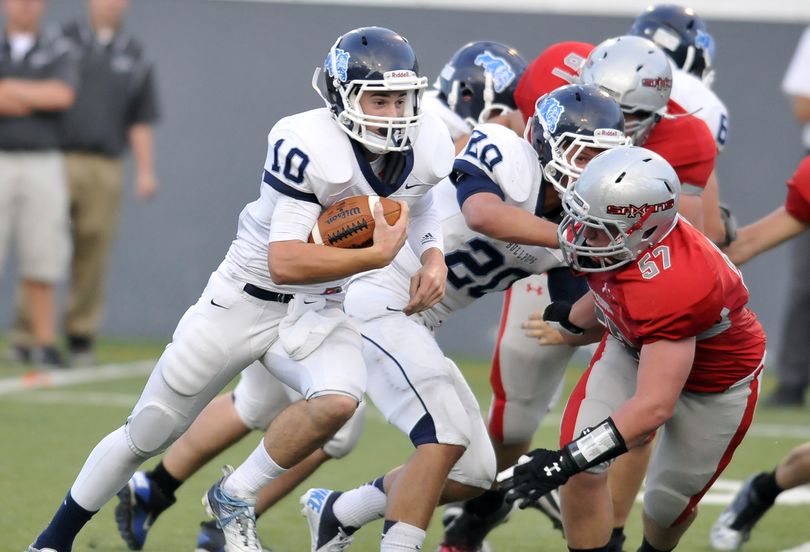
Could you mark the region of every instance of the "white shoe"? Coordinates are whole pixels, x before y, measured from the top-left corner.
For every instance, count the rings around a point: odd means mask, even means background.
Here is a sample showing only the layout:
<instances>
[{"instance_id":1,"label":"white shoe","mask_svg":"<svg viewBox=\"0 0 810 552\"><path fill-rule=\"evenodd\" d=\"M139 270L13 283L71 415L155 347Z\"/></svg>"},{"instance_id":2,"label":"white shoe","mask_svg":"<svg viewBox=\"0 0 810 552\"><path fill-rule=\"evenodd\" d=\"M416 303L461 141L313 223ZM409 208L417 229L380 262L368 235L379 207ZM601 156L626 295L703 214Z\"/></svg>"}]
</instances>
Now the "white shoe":
<instances>
[{"instance_id":1,"label":"white shoe","mask_svg":"<svg viewBox=\"0 0 810 552\"><path fill-rule=\"evenodd\" d=\"M224 491L223 486L225 479L233 472L233 468L226 465L223 469L224 476L211 487L202 500L208 514L217 521L217 525L222 529L225 537L225 552L263 552L256 532L255 501L232 496Z\"/></svg>"},{"instance_id":2,"label":"white shoe","mask_svg":"<svg viewBox=\"0 0 810 552\"><path fill-rule=\"evenodd\" d=\"M353 536L347 533L335 516L332 509L334 502L343 493L321 488L309 489L299 500L302 507L301 513L306 517L310 532L311 540L311 552L341 552L347 550L353 540Z\"/></svg>"}]
</instances>

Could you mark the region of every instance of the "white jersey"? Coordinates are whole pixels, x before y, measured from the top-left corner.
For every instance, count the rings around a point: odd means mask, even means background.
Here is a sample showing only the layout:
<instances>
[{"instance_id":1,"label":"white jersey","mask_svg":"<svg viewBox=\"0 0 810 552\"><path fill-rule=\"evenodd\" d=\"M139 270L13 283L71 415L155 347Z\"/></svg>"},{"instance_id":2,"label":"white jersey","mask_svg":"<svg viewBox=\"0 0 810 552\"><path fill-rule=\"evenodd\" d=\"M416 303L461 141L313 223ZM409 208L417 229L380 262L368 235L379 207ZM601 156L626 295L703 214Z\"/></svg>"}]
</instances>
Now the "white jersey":
<instances>
[{"instance_id":1,"label":"white jersey","mask_svg":"<svg viewBox=\"0 0 810 552\"><path fill-rule=\"evenodd\" d=\"M673 66L673 82L671 98L688 112L705 122L715 139L718 151L722 151L726 142L729 126L729 120L726 106L710 88L695 76Z\"/></svg>"},{"instance_id":2,"label":"white jersey","mask_svg":"<svg viewBox=\"0 0 810 552\"><path fill-rule=\"evenodd\" d=\"M451 136L454 141L463 136L470 133L471 129L469 123L456 113L450 109L447 105L438 98L439 90L428 90L423 94L422 101L422 106L423 112L431 113L439 118L443 122L450 132Z\"/></svg>"},{"instance_id":3,"label":"white jersey","mask_svg":"<svg viewBox=\"0 0 810 552\"><path fill-rule=\"evenodd\" d=\"M419 315L429 327L436 328L450 313L466 306L487 293L508 289L512 283L529 275L542 273L565 265L558 250L500 241L471 230L466 224L457 199L457 192L463 194L468 183L463 182L458 190L448 179L436 186L434 198L441 221L448 275L446 294L440 303ZM498 124L485 124L475 127L467 147L456 159L455 170L471 176L477 191L490 191L501 196L506 203L533 213L537 212L542 176L536 153L529 143L509 129ZM352 307L372 314L400 309L407 304L410 278L420 267L419 260L410 248L404 247L391 265L384 270L360 276L355 282L370 284L369 289L379 290L363 297L365 305Z\"/></svg>"},{"instance_id":4,"label":"white jersey","mask_svg":"<svg viewBox=\"0 0 810 552\"><path fill-rule=\"evenodd\" d=\"M410 208L409 243L417 250L433 246L441 248L440 228L432 204L432 188L451 171L453 159L453 145L447 130L440 121L428 113L424 116L413 148L404 155L387 154L384 159L399 162L399 166L372 167L365 159L363 148L340 129L327 108L321 108L282 118L271 130L268 136L268 152L264 167L259 199L247 205L240 214L236 237L219 269L232 277L258 287L283 293L301 293L314 294L329 293L342 286L346 279L309 285L278 285L273 282L268 267L268 244L273 241L299 240L306 241L322 210L340 200L353 195L379 195L406 202ZM380 171L389 178L377 177Z\"/></svg>"}]
</instances>

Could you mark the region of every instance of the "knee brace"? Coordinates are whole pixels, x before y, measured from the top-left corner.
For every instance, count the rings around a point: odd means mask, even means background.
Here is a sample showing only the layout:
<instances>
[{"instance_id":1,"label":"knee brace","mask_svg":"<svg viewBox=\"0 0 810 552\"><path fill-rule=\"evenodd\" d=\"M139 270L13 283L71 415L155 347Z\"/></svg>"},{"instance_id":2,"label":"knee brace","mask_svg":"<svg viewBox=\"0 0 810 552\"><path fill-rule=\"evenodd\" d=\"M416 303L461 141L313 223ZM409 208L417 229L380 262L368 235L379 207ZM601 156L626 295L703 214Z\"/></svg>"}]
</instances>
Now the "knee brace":
<instances>
[{"instance_id":1,"label":"knee brace","mask_svg":"<svg viewBox=\"0 0 810 552\"><path fill-rule=\"evenodd\" d=\"M670 527L681 515L688 505L690 498L674 490L659 486L655 486L645 489L644 496L644 511L651 520L662 527Z\"/></svg>"},{"instance_id":2,"label":"knee brace","mask_svg":"<svg viewBox=\"0 0 810 552\"><path fill-rule=\"evenodd\" d=\"M284 397L279 400L271 400L269 397L262 401L251 400L251 397L246 397L238 385L233 395L234 407L237 414L245 425L252 430L258 430L263 431L268 428L274 418L293 402Z\"/></svg>"},{"instance_id":3,"label":"knee brace","mask_svg":"<svg viewBox=\"0 0 810 552\"><path fill-rule=\"evenodd\" d=\"M184 423L179 419L178 415L159 403L152 402L147 404L130 418L124 428L128 444L135 454L144 458L149 458L162 452L187 429L189 423Z\"/></svg>"}]
</instances>

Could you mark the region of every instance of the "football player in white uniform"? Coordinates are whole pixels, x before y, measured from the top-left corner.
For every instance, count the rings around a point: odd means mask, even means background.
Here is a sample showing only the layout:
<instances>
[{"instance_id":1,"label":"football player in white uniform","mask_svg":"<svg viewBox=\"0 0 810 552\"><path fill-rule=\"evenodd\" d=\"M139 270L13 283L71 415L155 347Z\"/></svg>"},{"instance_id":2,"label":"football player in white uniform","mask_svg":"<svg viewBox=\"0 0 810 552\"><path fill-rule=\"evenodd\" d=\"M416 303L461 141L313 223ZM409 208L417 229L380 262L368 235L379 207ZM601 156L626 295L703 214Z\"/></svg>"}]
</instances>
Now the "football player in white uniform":
<instances>
[{"instance_id":1,"label":"football player in white uniform","mask_svg":"<svg viewBox=\"0 0 810 552\"><path fill-rule=\"evenodd\" d=\"M417 256L406 246L387 269L359 276L348 287L345 309L357 322L366 343L364 354L368 368L368 395L390 422L408 435L417 450L406 465L346 493L312 488L301 499L310 525L313 552L342 549L350 544L353 532L367 522L386 516L382 551L395 550L384 546L394 527L403 527L396 540L404 549L416 550L424 538L424 532L436 503L470 498L490 488L495 472L495 456L476 399L453 362L445 358L432 334L447 316L485 294L506 289L516 279L564 266L556 248L555 224L544 217L554 217L560 210L558 191L579 174L589 159L603 149L629 144L620 107L611 97L594 87L572 85L555 90L538 101L528 141L501 125L487 124L476 126L464 151L456 157L452 182L444 181L435 189L445 240L448 283L445 298L434 307L414 315L408 305L411 276L418 267ZM443 543L442 550L455 550L456 543Z\"/></svg>"},{"instance_id":2,"label":"football player in white uniform","mask_svg":"<svg viewBox=\"0 0 810 552\"><path fill-rule=\"evenodd\" d=\"M388 265L407 239L422 262L418 288L410 305L415 310L432 306L427 298L440 297L446 276L441 246L441 228L432 205L431 188L451 172L453 146L446 128L435 118L422 115L418 104L427 79L419 76L417 60L407 40L387 28L360 28L339 37L325 58L326 106L282 119L271 129L259 199L242 210L237 235L221 265L212 275L198 302L185 313L126 424L103 439L95 448L50 524L29 548L29 552L69 552L80 529L125 483L143 461L159 453L181 435L204 406L240 371L258 359L276 377L305 397L283 411L268 429L264 440L243 465L213 486L205 496L208 507L224 529L228 551L257 552L261 549L255 534L254 493L328 440L353 414L366 388L361 336L342 310L342 287L350 275ZM350 250L306 243L321 210L348 196L373 194L402 200L402 213L397 224L376 223L372 247ZM375 208L375 219L382 221L382 208Z\"/></svg>"},{"instance_id":3,"label":"football player in white uniform","mask_svg":"<svg viewBox=\"0 0 810 552\"><path fill-rule=\"evenodd\" d=\"M255 429L264 431L279 412L289 404L300 399L300 395L270 375L257 361L242 372L234 392L220 395L208 404L191 426L169 449L163 459L151 472L136 472L118 494L119 500L115 513L118 530L130 549L139 550L143 548L148 533L157 517L175 501L174 494L180 485L215 456ZM496 42L480 41L466 44L453 55L434 84L436 89L424 92L422 106L423 113L432 113L443 121L454 139L466 146L466 139L476 124L491 121L503 121L516 111L513 94L526 63L515 49ZM365 403L361 403L354 415L331 440L264 488L257 499L255 510L258 515L270 508L329 459L344 457L354 448L362 431ZM221 550L224 536L213 520L201 524L197 546L202 549Z\"/></svg>"}]
</instances>

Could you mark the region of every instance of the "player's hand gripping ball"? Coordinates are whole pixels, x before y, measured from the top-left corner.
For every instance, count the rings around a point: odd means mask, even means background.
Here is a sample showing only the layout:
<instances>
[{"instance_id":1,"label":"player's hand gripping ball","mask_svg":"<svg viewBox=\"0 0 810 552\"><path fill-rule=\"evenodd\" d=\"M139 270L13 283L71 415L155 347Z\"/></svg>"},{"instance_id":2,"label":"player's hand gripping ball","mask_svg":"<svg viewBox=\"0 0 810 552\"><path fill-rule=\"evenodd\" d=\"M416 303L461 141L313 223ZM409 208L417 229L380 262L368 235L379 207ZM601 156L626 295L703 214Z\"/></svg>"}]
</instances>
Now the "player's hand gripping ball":
<instances>
[{"instance_id":1,"label":"player's hand gripping ball","mask_svg":"<svg viewBox=\"0 0 810 552\"><path fill-rule=\"evenodd\" d=\"M378 202L382 204L385 218L388 224L393 225L398 220L401 210L400 204L396 201L384 197L363 195L349 197L342 200L325 209L321 214L309 238L309 242L342 248L361 248L371 246L373 242L373 236L375 221L373 215L374 207Z\"/></svg>"}]
</instances>

